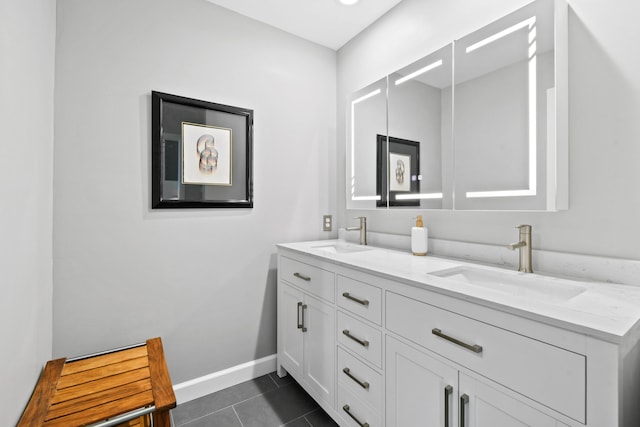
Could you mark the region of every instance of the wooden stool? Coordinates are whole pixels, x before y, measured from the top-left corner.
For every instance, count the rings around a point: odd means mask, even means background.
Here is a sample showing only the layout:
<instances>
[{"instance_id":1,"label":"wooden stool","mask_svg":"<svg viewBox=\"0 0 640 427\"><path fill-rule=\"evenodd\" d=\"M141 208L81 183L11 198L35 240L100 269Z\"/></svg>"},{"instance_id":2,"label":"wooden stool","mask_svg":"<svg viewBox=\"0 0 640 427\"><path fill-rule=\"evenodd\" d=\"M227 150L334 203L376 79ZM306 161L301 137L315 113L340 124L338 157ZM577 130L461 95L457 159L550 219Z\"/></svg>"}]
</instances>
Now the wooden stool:
<instances>
[{"instance_id":1,"label":"wooden stool","mask_svg":"<svg viewBox=\"0 0 640 427\"><path fill-rule=\"evenodd\" d=\"M149 427L149 414L153 419L153 427L171 427L169 410L176 406L176 400L168 371L160 338L152 338L144 343L129 347L73 359L60 358L47 362L29 402L17 427L52 427L56 426L77 427L91 425L103 427L119 425Z\"/></svg>"}]
</instances>

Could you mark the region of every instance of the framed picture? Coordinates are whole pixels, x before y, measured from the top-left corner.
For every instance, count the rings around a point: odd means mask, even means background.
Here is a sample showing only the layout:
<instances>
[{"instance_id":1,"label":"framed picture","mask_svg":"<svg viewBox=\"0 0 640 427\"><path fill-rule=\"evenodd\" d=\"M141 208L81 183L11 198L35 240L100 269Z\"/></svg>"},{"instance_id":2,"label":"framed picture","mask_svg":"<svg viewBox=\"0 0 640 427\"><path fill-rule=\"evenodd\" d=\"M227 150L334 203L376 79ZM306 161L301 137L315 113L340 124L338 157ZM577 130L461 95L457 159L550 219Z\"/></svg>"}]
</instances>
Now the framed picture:
<instances>
[{"instance_id":1,"label":"framed picture","mask_svg":"<svg viewBox=\"0 0 640 427\"><path fill-rule=\"evenodd\" d=\"M420 206L420 201L416 199L403 199L402 196L420 192L419 163L420 142L377 134L377 194L381 196L377 203L377 207L396 206Z\"/></svg>"},{"instance_id":2,"label":"framed picture","mask_svg":"<svg viewBox=\"0 0 640 427\"><path fill-rule=\"evenodd\" d=\"M153 91L152 96L152 208L252 208L252 176L253 110L214 103Z\"/></svg>"}]
</instances>

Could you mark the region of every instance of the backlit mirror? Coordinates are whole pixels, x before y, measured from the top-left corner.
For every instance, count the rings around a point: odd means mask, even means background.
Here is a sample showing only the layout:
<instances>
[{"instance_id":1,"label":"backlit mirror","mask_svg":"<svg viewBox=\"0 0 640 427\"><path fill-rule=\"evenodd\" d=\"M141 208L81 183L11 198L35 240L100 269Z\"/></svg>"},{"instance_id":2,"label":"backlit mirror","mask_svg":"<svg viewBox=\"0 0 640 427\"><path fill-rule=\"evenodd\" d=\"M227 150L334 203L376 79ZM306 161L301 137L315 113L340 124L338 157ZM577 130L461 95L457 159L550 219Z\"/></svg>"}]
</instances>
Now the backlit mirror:
<instances>
[{"instance_id":1,"label":"backlit mirror","mask_svg":"<svg viewBox=\"0 0 640 427\"><path fill-rule=\"evenodd\" d=\"M382 202L391 207L410 207L424 209L452 208L452 184L451 180L453 164L451 138L451 92L453 46L449 45L388 76L388 138L384 144L384 152L379 151L378 161L379 167L378 179Z\"/></svg>"},{"instance_id":2,"label":"backlit mirror","mask_svg":"<svg viewBox=\"0 0 640 427\"><path fill-rule=\"evenodd\" d=\"M387 135L387 81L386 77L354 93L349 99L347 111L347 119L348 127L346 160L347 164L347 208L354 209L375 209L381 201L382 197L377 188L378 160L377 162L378 135Z\"/></svg>"},{"instance_id":3,"label":"backlit mirror","mask_svg":"<svg viewBox=\"0 0 640 427\"><path fill-rule=\"evenodd\" d=\"M568 166L567 143L567 8L565 0L538 0L393 73L356 93L349 99L347 123L347 209L397 208L482 210L555 210L567 208Z\"/></svg>"},{"instance_id":4,"label":"backlit mirror","mask_svg":"<svg viewBox=\"0 0 640 427\"><path fill-rule=\"evenodd\" d=\"M552 210L557 208L556 191L556 97L554 31L554 2L550 0L538 0L455 42L454 105L455 209L494 210Z\"/></svg>"}]
</instances>

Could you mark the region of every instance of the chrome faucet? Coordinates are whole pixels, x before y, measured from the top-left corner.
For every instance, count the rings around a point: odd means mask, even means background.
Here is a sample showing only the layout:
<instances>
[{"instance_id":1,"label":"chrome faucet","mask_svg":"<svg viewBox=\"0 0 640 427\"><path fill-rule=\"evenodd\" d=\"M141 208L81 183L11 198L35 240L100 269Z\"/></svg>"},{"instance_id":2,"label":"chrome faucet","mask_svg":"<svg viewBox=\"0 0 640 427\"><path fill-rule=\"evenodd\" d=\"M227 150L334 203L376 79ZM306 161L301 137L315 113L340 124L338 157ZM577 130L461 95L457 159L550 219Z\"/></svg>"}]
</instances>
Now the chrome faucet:
<instances>
[{"instance_id":1,"label":"chrome faucet","mask_svg":"<svg viewBox=\"0 0 640 427\"><path fill-rule=\"evenodd\" d=\"M519 242L508 244L506 247L511 250L519 249L519 266L518 271L526 273L533 273L532 267L531 232L531 225L519 225L515 227L519 229Z\"/></svg>"},{"instance_id":2,"label":"chrome faucet","mask_svg":"<svg viewBox=\"0 0 640 427\"><path fill-rule=\"evenodd\" d=\"M360 231L360 239L359 243L362 245L367 245L367 228L366 217L362 216L363 217L356 217L353 219L359 219L360 223L359 227L348 227L347 226L346 231Z\"/></svg>"}]
</instances>

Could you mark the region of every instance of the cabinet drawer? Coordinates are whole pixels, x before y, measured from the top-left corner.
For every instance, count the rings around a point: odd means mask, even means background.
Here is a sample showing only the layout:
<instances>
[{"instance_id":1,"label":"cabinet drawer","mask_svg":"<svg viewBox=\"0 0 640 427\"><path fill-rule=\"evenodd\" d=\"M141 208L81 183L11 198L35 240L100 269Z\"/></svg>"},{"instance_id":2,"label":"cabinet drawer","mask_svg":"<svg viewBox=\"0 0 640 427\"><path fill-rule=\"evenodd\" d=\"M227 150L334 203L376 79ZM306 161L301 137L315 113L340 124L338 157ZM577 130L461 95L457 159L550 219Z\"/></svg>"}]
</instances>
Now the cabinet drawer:
<instances>
[{"instance_id":1,"label":"cabinet drawer","mask_svg":"<svg viewBox=\"0 0 640 427\"><path fill-rule=\"evenodd\" d=\"M334 273L285 257L280 257L279 278L280 279L296 285L308 292L318 296L328 301L335 302L335 286Z\"/></svg>"},{"instance_id":2,"label":"cabinet drawer","mask_svg":"<svg viewBox=\"0 0 640 427\"><path fill-rule=\"evenodd\" d=\"M374 408L380 408L382 405L382 379L381 375L358 359L338 346L338 381L344 387L361 400Z\"/></svg>"},{"instance_id":3,"label":"cabinet drawer","mask_svg":"<svg viewBox=\"0 0 640 427\"><path fill-rule=\"evenodd\" d=\"M380 288L339 275L337 277L337 297L339 306L376 324L381 325L381 299L382 292Z\"/></svg>"},{"instance_id":4,"label":"cabinet drawer","mask_svg":"<svg viewBox=\"0 0 640 427\"><path fill-rule=\"evenodd\" d=\"M366 324L362 321L338 311L337 322L337 331L338 343L347 348L379 368L381 367L382 351L382 336L380 330Z\"/></svg>"},{"instance_id":5,"label":"cabinet drawer","mask_svg":"<svg viewBox=\"0 0 640 427\"><path fill-rule=\"evenodd\" d=\"M457 363L483 375L507 387L580 422L585 423L586 377L586 356L569 351L426 304L388 291L386 297L386 325L388 329ZM458 342L449 341L448 337Z\"/></svg>"},{"instance_id":6,"label":"cabinet drawer","mask_svg":"<svg viewBox=\"0 0 640 427\"><path fill-rule=\"evenodd\" d=\"M355 427L360 427L363 425L367 425L370 427L382 427L381 416L379 409L373 409L364 403L343 386L339 384L338 389L338 402L337 411L346 422L348 426Z\"/></svg>"}]
</instances>

